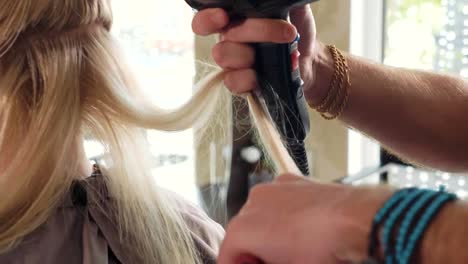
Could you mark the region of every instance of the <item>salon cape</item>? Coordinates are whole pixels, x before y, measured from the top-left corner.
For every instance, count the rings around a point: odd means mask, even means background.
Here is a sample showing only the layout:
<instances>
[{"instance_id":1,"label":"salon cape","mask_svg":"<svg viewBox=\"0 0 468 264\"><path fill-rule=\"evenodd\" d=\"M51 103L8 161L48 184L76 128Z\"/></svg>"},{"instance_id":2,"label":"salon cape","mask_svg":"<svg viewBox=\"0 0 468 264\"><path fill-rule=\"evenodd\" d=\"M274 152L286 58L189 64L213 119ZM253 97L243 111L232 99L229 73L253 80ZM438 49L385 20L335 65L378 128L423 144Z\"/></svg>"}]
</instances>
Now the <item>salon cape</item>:
<instances>
[{"instance_id":1,"label":"salon cape","mask_svg":"<svg viewBox=\"0 0 468 264\"><path fill-rule=\"evenodd\" d=\"M108 213L112 203L110 198L106 194L102 176L96 176L74 184L68 196L47 222L38 229L23 239L19 245L5 254L0 254L0 264L7 264L105 264L133 264L138 262L131 259L130 254L126 254L119 237L116 227L108 217ZM204 264L215 264L218 250L224 234L222 227L213 221L202 211L176 195L172 195L177 201L178 206L189 228L197 249L203 260ZM96 199L96 194L105 195L106 199Z\"/></svg>"}]
</instances>

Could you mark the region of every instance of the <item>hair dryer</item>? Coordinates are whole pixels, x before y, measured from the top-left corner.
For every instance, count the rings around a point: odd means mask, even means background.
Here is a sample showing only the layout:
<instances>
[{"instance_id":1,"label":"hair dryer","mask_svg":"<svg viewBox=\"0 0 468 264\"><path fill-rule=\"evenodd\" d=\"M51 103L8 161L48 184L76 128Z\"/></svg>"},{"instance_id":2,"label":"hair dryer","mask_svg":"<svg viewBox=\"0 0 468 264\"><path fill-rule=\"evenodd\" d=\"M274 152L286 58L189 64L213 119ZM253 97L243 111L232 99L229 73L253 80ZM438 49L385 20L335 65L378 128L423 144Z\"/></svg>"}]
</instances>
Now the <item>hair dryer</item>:
<instances>
[{"instance_id":1,"label":"hair dryer","mask_svg":"<svg viewBox=\"0 0 468 264\"><path fill-rule=\"evenodd\" d=\"M287 145L289 152L304 175L309 175L307 157L304 144L305 138L310 128L308 111L303 91L303 82L301 78L299 66L298 39L288 44L260 43L252 44L256 51L256 63L255 68L258 78L260 91L266 105L267 110L275 123ZM222 8L227 11L231 19L260 18L267 18L289 20L289 10L295 7L308 4L319 0L185 0L193 9L200 10L211 8ZM240 151L236 150L233 154L233 164L237 162L240 168L233 168L228 191L227 204L228 214L231 218L236 214L246 200L248 193L247 174L251 172L251 165L234 155ZM262 263L262 261L250 256L241 256L237 263Z\"/></svg>"},{"instance_id":2,"label":"hair dryer","mask_svg":"<svg viewBox=\"0 0 468 264\"><path fill-rule=\"evenodd\" d=\"M289 152L304 175L309 175L307 157L304 145L304 140L310 128L307 106L303 92L303 82L300 75L298 46L299 36L293 43L285 44L263 43L253 44L256 50L256 62L255 69L258 75L259 87L269 113L286 142ZM295 7L307 4L318 0L185 0L192 8L199 10L210 8L222 8L226 10L232 19L257 18L267 18L289 20L289 10Z\"/></svg>"}]
</instances>

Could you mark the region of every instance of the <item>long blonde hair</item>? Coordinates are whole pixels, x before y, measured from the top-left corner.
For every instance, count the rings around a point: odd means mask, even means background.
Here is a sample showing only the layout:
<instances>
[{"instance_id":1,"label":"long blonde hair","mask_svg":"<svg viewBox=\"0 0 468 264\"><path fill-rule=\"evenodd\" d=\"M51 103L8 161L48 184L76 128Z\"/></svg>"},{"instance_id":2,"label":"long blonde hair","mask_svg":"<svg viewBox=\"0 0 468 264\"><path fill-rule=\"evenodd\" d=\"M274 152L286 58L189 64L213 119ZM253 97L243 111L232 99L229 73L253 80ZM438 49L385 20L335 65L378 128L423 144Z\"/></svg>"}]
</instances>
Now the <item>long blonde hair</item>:
<instances>
[{"instance_id":1,"label":"long blonde hair","mask_svg":"<svg viewBox=\"0 0 468 264\"><path fill-rule=\"evenodd\" d=\"M104 177L111 196L116 199L118 226L129 253L141 263L168 263L183 264L200 262L188 229L176 208L170 200L159 192L149 172L143 129L155 129L169 131L184 130L201 121L206 120L215 107L217 98L224 90L219 88L225 73L218 69L200 82L197 91L189 102L178 109L169 111L158 108L143 100L115 43L109 32L112 22L110 0L0 0L0 169L0 237L0 253L10 249L25 236L44 223L77 177L79 164L76 139L83 133L102 143L106 150ZM280 173L299 171L285 149L276 130L254 96L248 94L248 101L259 132Z\"/></svg>"}]
</instances>

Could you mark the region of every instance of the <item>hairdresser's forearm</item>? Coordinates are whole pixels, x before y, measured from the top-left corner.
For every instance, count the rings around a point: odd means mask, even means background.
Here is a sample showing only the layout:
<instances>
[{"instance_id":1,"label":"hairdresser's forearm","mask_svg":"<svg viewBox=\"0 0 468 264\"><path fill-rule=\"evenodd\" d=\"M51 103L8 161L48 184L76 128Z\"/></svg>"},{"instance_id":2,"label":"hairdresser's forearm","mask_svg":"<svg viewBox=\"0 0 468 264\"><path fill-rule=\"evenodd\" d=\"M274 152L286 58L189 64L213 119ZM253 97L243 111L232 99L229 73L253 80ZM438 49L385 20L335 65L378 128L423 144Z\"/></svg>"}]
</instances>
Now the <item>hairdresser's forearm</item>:
<instances>
[{"instance_id":1,"label":"hairdresser's forearm","mask_svg":"<svg viewBox=\"0 0 468 264\"><path fill-rule=\"evenodd\" d=\"M344 113L340 119L344 122L381 142L384 146L406 159L427 166L453 171L468 170L468 159L466 153L468 146L468 84L461 79L455 77L425 72L393 68L369 62L363 59L347 55L350 71L350 78L352 85L350 89L350 100ZM316 87L327 87L333 70L333 62L327 50L323 47L315 67L317 76ZM324 96L323 92L313 96L308 97L314 105Z\"/></svg>"}]
</instances>

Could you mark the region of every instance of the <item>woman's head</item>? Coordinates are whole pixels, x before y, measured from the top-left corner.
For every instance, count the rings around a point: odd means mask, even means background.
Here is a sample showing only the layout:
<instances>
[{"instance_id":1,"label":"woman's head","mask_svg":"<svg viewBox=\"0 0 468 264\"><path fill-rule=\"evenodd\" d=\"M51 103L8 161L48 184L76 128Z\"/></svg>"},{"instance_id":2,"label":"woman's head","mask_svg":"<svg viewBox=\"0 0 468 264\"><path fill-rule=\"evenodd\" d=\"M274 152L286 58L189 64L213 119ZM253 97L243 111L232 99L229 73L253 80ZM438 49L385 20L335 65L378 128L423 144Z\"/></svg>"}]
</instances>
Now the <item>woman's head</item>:
<instances>
[{"instance_id":1,"label":"woman's head","mask_svg":"<svg viewBox=\"0 0 468 264\"><path fill-rule=\"evenodd\" d=\"M50 111L54 106L61 111L81 106L87 85L82 85L85 80L80 79L84 70L90 69L86 65L86 52L91 57L90 43L96 45L96 40L99 35L104 36L110 29L112 22L112 16L109 1L93 0L82 1L68 0L0 0L0 68L1 88L0 92L2 108L0 120L3 128L2 139L5 139L5 133L11 131L8 139L16 137L24 137L35 124L44 122L34 122L33 118L42 117L52 118L54 113ZM69 89L63 92L55 91L71 86L78 86L82 89ZM16 117L18 124L13 127L11 117ZM70 107L58 106L59 102ZM6 119L10 125L5 127Z\"/></svg>"},{"instance_id":2,"label":"woman's head","mask_svg":"<svg viewBox=\"0 0 468 264\"><path fill-rule=\"evenodd\" d=\"M18 36L28 37L24 35L59 33L77 29L95 24L100 24L109 30L112 23L112 16L110 2L109 0L87 0L83 1L67 0L23 0L19 1L13 0L2 0L0 3L0 35L1 45L3 52L14 43Z\"/></svg>"},{"instance_id":3,"label":"woman's head","mask_svg":"<svg viewBox=\"0 0 468 264\"><path fill-rule=\"evenodd\" d=\"M85 71L92 71L89 56L95 56L101 43L105 43L112 21L112 16L109 3L105 1L42 0L24 1L0 0L0 105L0 164L4 173L0 180L21 185L21 177L8 177L20 164L28 163L32 172L40 167L44 170L47 163L54 164L60 159L60 144L70 152L74 136L79 135L85 117L83 113L89 105L86 101L93 85L85 84L91 79ZM42 157L33 156L38 150ZM76 153L66 153L68 158ZM45 146L42 142L49 142Z\"/></svg>"},{"instance_id":4,"label":"woman's head","mask_svg":"<svg viewBox=\"0 0 468 264\"><path fill-rule=\"evenodd\" d=\"M15 243L45 222L78 175L78 168L81 161L77 149L77 138L84 133L100 142L106 149L101 167L110 195L115 199L116 209L115 215L124 244L139 263L194 263L198 260L187 227L171 202L158 192L150 172L143 128L174 131L190 128L197 122L205 121L217 106L223 90L218 88L223 79L224 73L218 70L199 83L199 88L190 101L178 109L169 111L155 107L142 99L115 41L109 33L112 22L110 0L0 0L0 166L4 166L0 173L0 252L10 249ZM280 171L298 171L282 145L278 134L253 97L249 96L248 100L259 131Z\"/></svg>"},{"instance_id":5,"label":"woman's head","mask_svg":"<svg viewBox=\"0 0 468 264\"><path fill-rule=\"evenodd\" d=\"M103 166L104 177L116 205L115 215L124 244L139 263L196 263L197 258L189 232L180 215L168 199L158 193L146 162L142 127L158 129L175 130L191 125L203 109L200 105L198 112L187 114L189 109L169 115L137 98L138 90L113 38L109 32L112 22L110 0L0 0L0 167L0 194L0 252L8 250L24 237L45 222L78 175L78 168L81 162L76 138L85 133L102 143L106 150Z\"/></svg>"}]
</instances>

